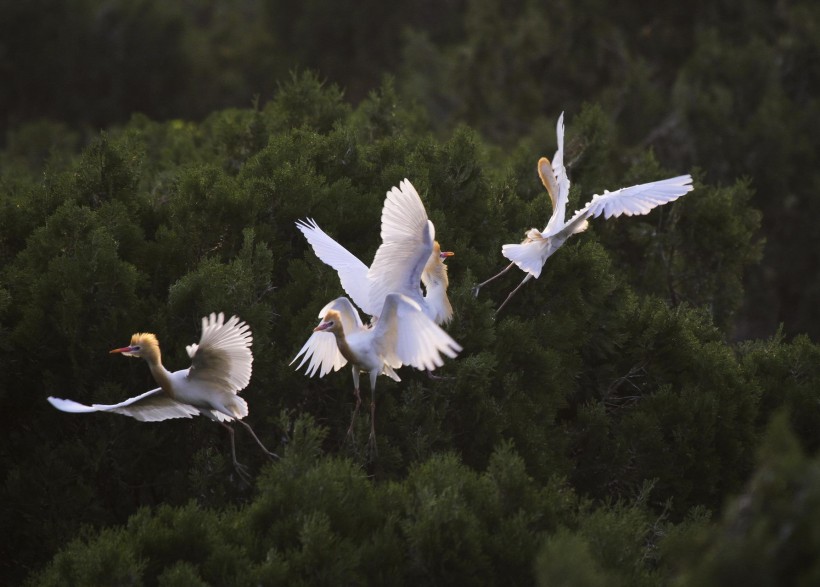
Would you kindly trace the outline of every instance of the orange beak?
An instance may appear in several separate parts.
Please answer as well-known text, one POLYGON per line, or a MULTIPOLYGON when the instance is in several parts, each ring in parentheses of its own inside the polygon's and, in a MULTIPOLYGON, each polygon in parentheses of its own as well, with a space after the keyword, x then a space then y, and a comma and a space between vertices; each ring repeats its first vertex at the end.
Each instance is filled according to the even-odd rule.
POLYGON ((134 348, 130 346, 127 347, 119 348, 111 350, 109 354, 120 353, 133 352, 134 348))
POLYGON ((328 322, 323 322, 313 329, 313 332, 317 332, 326 330, 330 328, 332 323, 328 322))
POLYGON ((441 252, 440 253, 440 258, 443 260, 449 257, 451 257, 455 255, 455 253, 450 251, 443 251, 441 252))

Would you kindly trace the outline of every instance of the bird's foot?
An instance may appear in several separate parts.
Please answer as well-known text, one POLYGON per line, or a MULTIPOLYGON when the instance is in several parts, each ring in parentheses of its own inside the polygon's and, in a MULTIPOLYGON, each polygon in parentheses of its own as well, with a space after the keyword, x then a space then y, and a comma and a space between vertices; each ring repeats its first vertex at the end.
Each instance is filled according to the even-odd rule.
POLYGON ((250 474, 247 466, 238 462, 239 461, 234 461, 234 468, 237 474, 241 481, 248 485, 251 485, 251 480, 252 478, 250 474))
POLYGON ((455 377, 447 376, 443 376, 435 375, 432 371, 428 370, 427 372, 429 379, 436 381, 452 381, 456 379, 455 377))
POLYGON ((367 455, 368 461, 375 461, 378 457, 378 449, 375 434, 371 432, 368 440, 367 451, 367 455))

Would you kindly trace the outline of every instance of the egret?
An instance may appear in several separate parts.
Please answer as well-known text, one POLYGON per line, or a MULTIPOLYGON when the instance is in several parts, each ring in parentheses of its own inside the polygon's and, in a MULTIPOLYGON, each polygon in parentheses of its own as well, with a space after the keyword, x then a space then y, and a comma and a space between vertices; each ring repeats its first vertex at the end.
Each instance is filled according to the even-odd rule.
POLYGON ((570 182, 563 162, 564 126, 562 113, 558 120, 556 129, 558 146, 552 162, 543 156, 538 162, 538 174, 550 197, 553 208, 552 216, 543 231, 533 228, 526 232, 524 241, 519 244, 506 244, 502 246, 502 255, 512 262, 497 274, 473 288, 474 296, 478 295, 480 288, 507 272, 516 265, 527 274, 522 281, 507 297, 495 313, 500 311, 527 281, 539 277, 546 260, 571 236, 587 229, 589 219, 603 214, 605 218, 646 214, 656 207, 673 201, 692 190, 692 178, 689 174, 619 189, 612 192, 605 190, 602 195, 595 194, 585 206, 576 212, 569 221, 564 221, 570 186, 570 182))
POLYGON ((435 237, 435 229, 416 190, 409 180, 404 179, 398 187, 394 187, 387 193, 381 216, 381 243, 370 268, 323 231, 313 218, 295 223, 308 241, 318 258, 336 270, 344 290, 361 310, 375 318, 379 317, 387 295, 391 293, 401 293, 415 301, 426 315, 439 324, 447 324, 454 313, 447 295, 449 283, 445 261, 455 253, 442 251, 435 237), (419 284, 424 283, 425 291, 423 295, 419 284))
POLYGON ((351 363, 356 404, 347 434, 352 434, 354 422, 361 403, 359 377, 361 372, 369 373, 371 392, 371 422, 370 443, 375 444, 375 389, 378 376, 385 375, 396 381, 401 380, 394 370, 404 364, 431 371, 443 364, 442 354, 454 359, 463 348, 424 313, 418 303, 403 294, 392 293, 385 296, 379 319, 373 324, 365 326, 352 302, 346 297, 340 297, 326 305, 318 314, 321 321, 291 363, 302 357, 297 370, 307 363, 306 373, 311 377, 317 373, 322 377, 351 363))
POLYGON ((253 356, 251 351, 252 337, 249 326, 235 315, 225 322, 223 312, 202 318, 202 333, 199 343, 188 345, 186 349, 192 365, 187 369, 170 372, 162 365, 159 342, 153 333, 137 333, 132 336, 129 346, 115 349, 109 352, 144 359, 159 387, 114 405, 95 404, 88 406, 70 400, 49 397, 48 401, 59 410, 72 413, 109 412, 127 415, 141 421, 159 421, 175 418, 189 418, 200 414, 222 425, 229 431, 233 463, 239 475, 246 479, 246 467, 237 461, 233 428, 226 423, 235 420, 245 427, 268 456, 278 458, 276 454, 266 448, 249 425, 241 419, 249 414, 247 402, 237 394, 248 385, 251 376, 253 356))

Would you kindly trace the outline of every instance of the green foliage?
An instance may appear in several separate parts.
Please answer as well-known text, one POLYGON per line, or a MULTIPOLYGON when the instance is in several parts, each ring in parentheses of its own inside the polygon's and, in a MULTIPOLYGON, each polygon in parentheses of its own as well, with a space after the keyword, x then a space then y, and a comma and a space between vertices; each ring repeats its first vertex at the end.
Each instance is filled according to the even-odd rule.
POLYGON ((561 530, 549 538, 539 554, 536 563, 536 573, 539 585, 543 587, 554 585, 575 585, 579 587, 603 587, 611 584, 590 553, 590 547, 588 543, 583 537, 565 530, 561 530))
POLYGON ((787 344, 781 331, 767 341, 745 341, 740 348, 741 359, 745 369, 761 389, 760 412, 761 423, 768 422, 772 415, 783 409, 787 413, 794 433, 809 454, 815 454, 820 446, 820 424, 817 420, 817 391, 820 384, 820 358, 817 346, 804 336, 799 336, 787 344))
MULTIPOLYGON (((701 313, 682 308, 671 310, 659 304, 648 302, 623 317, 625 321, 617 331, 630 333, 618 342, 618 355, 605 358, 610 368, 596 370, 601 379, 589 381, 584 387, 597 392, 585 405, 579 406, 582 425, 576 428, 575 452, 582 465, 576 468, 577 483, 592 495, 630 495, 647 479, 656 479, 655 496, 663 502, 672 499, 672 511, 680 515, 699 503, 718 509, 725 494, 736 489, 749 472, 756 435, 755 420, 758 407, 758 398, 731 352, 721 344, 714 328, 701 313)), ((597 372, 589 369, 586 376, 597 372)))
POLYGON ((361 469, 348 460, 316 454, 315 441, 324 433, 305 417, 296 421, 293 443, 280 463, 267 467, 259 479, 255 497, 245 509, 217 513, 190 503, 180 508, 162 507, 153 512, 144 509, 130 518, 125 529, 102 533, 99 540, 77 541, 59 555, 45 571, 31 580, 30 585, 51 584, 63 577, 77 577, 77 584, 100 576, 102 569, 137 584, 178 584, 189 579, 195 584, 245 584, 249 581, 282 581, 291 584, 330 584, 389 581, 394 584, 415 584, 419 581, 486 584, 506 579, 518 584, 532 580, 528 563, 537 547, 531 533, 550 530, 562 521, 569 521, 575 500, 570 489, 555 480, 542 489, 527 474, 523 463, 510 444, 504 444, 493 455, 487 471, 479 475, 460 463, 454 455, 440 455, 412 469, 403 483, 374 484, 361 469))
MULTIPOLYGON (((354 107, 333 77, 297 72, 245 108, 200 111, 168 105, 166 122, 138 114, 92 137, 55 122, 17 127, 0 156, 0 399, 7 421, 2 434, 2 572, 10 583, 53 584, 510 584, 553 583, 640 585, 713 576, 728 559, 716 538, 733 512, 723 506, 748 481, 762 432, 777 409, 784 408, 800 443, 812 453, 820 444, 816 419, 817 347, 807 336, 729 344, 743 298, 743 275, 762 253, 757 206, 769 172, 738 181, 739 151, 725 169, 699 161, 694 192, 646 217, 592 222, 588 231, 570 240, 497 316, 494 309, 524 276, 516 269, 473 296, 472 287, 504 266, 499 247, 546 221, 551 205, 535 171, 537 157, 554 152, 554 118, 566 107, 571 207, 581 205, 594 193, 689 170, 696 136, 713 133, 704 150, 718 160, 720 132, 694 122, 721 120, 706 100, 683 99, 717 75, 706 59, 725 41, 708 35, 670 41, 657 52, 677 64, 698 56, 679 79, 642 53, 670 29, 629 7, 588 11, 588 18, 560 2, 548 17, 536 3, 469 2, 463 23, 449 4, 441 9, 441 22, 425 34, 392 32, 381 59, 404 54, 404 74, 369 86, 354 107), (315 326, 319 309, 342 292, 336 273, 318 260, 293 224, 299 218, 315 218, 326 232, 369 265, 379 243, 379 219, 385 192, 407 176, 416 185, 444 248, 457 253, 448 263, 455 318, 446 328, 465 350, 437 371, 444 379, 402 368, 400 384, 381 377, 376 394, 378 457, 366 451, 369 411, 362 410, 354 439, 346 435, 354 403, 349 368, 311 380, 289 363, 315 326), (248 420, 264 443, 284 457, 272 465, 242 429, 236 435, 237 453, 256 479, 247 487, 233 474, 225 430, 203 418, 147 424, 112 414, 67 415, 50 408, 44 397, 55 395, 89 403, 114 403, 154 386, 145 364, 106 354, 137 330, 157 333, 168 368, 184 368, 202 316, 219 310, 249 322, 255 342, 248 420), (670 135, 681 139, 681 153, 669 154, 669 134, 646 141, 670 106, 678 109, 670 135), (408 83, 423 78, 417 104, 407 105, 408 83), (625 35, 617 25, 647 25, 642 35, 625 35), (716 551, 703 566, 685 553, 716 551), (625 57, 614 65, 598 59, 612 50, 625 57), (538 76, 553 62, 559 74, 538 76)), ((217 61, 238 63, 262 46, 259 69, 287 51, 261 32, 285 7, 251 2, 242 15, 217 2, 171 9, 145 2, 128 7, 114 1, 100 19, 126 25, 142 9, 171 38, 170 69, 195 46, 217 61), (193 12, 217 29, 189 28, 193 12), (236 23, 251 24, 244 39, 236 23)), ((759 138, 780 136, 762 112, 782 112, 774 74, 740 54, 725 60, 739 69, 725 74, 772 85, 765 97, 746 96, 742 113, 759 138)), ((311 32, 342 16, 341 30, 371 30, 377 15, 309 3, 290 10, 296 27, 311 32)), ((771 478, 792 480, 813 461, 797 456, 795 468, 768 466, 771 478)), ((214 94, 241 92, 241 76, 214 77, 214 94)), ((812 40, 793 22, 789 28, 810 57, 812 40)), ((765 531, 744 549, 756 554, 775 533, 765 531)), ((781 503, 767 528, 797 515, 781 503)), ((811 577, 805 549, 788 561, 811 577)), ((188 75, 208 77, 205 56, 188 75)), ((80 5, 78 21, 102 3, 80 5)), ((353 65, 363 69, 373 52, 364 52, 353 65)), ((786 502, 772 480, 771 499, 786 502)), ((387 19, 409 14, 402 4, 387 19)), ((303 52, 316 57, 312 37, 303 52)), ((738 140, 752 143, 738 123, 738 140)))
POLYGON ((140 578, 144 571, 145 565, 139 562, 131 545, 125 540, 127 536, 122 530, 106 530, 94 541, 75 540, 64 550, 56 556, 49 571, 30 584, 57 586, 63 585, 76 586, 102 584, 131 585, 139 585, 143 583, 140 578))
POLYGON ((350 113, 350 108, 347 103, 342 100, 342 93, 337 87, 332 85, 325 88, 325 84, 313 72, 306 72, 300 75, 292 74, 290 83, 282 85, 275 98, 267 108, 280 125, 282 129, 305 126, 319 132, 326 133, 332 129, 335 123, 339 122, 350 113))
POLYGON ((680 570, 674 583, 678 585, 723 585, 727 584, 768 585, 811 585, 818 581, 820 574, 816 553, 820 541, 816 521, 820 504, 820 472, 817 459, 805 456, 788 426, 788 419, 782 415, 774 418, 761 447, 756 471, 741 494, 732 500, 716 526, 693 533, 687 548, 678 550, 680 570))
POLYGON ((633 505, 618 503, 588 511, 582 509, 572 529, 563 527, 546 539, 535 561, 536 575, 540 585, 560 584, 583 585, 657 585, 659 580, 657 545, 664 535, 668 524, 663 513, 656 517, 644 507, 643 501, 652 490, 652 484, 647 482, 633 505))

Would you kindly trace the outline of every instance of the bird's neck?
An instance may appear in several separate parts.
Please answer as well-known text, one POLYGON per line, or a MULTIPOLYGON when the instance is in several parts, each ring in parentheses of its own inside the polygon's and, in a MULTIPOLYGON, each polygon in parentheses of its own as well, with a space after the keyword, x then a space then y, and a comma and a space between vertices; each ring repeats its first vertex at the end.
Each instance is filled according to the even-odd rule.
POLYGON ((431 318, 438 324, 443 324, 448 322, 452 319, 453 309, 448 297, 446 284, 435 281, 430 281, 426 286, 426 293, 425 298, 428 307, 431 311, 431 318))
POLYGON ((426 272, 422 274, 422 281, 426 289, 425 300, 430 311, 430 317, 438 324, 446 323, 450 321, 453 314, 453 310, 451 304, 447 295, 447 291, 449 283, 446 265, 440 264, 436 270, 426 272))
POLYGON ((156 352, 144 357, 148 365, 152 375, 156 382, 165 393, 172 397, 174 396, 174 391, 172 386, 169 372, 162 364, 158 348, 156 352))
POLYGON ((339 329, 333 332, 336 339, 337 346, 340 352, 345 359, 352 364, 358 364, 359 362, 348 343, 343 329, 339 329))

